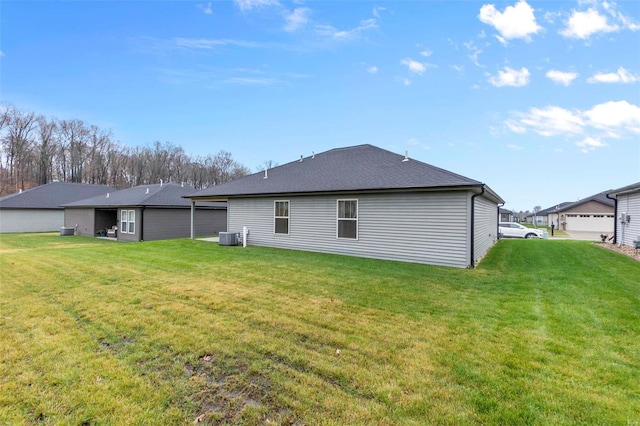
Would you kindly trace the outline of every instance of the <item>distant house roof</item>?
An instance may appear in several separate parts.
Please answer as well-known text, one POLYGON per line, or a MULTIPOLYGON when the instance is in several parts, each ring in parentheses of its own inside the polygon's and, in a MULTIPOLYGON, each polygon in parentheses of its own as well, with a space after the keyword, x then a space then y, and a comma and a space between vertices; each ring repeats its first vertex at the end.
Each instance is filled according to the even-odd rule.
POLYGON ((513 211, 507 209, 501 208, 499 208, 499 213, 502 214, 513 214, 513 211))
POLYGON ((108 186, 77 183, 53 182, 20 192, 0 197, 0 209, 62 209, 62 205, 82 199, 96 196, 116 190, 108 186))
POLYGON ((265 195, 387 190, 485 187, 487 193, 499 202, 505 202, 497 194, 480 182, 448 171, 371 145, 366 144, 356 146, 334 149, 308 157, 225 183, 188 195, 193 199, 215 197, 265 195))
POLYGON ((640 190, 640 182, 638 182, 633 184, 613 190, 608 191, 607 194, 610 195, 616 195, 638 191, 640 190))
MULTIPOLYGON (((126 189, 118 190, 94 197, 88 198, 73 202, 64 205, 64 207, 89 207, 100 208, 128 206, 161 207, 191 207, 191 202, 183 197, 193 192, 195 188, 174 183, 161 184, 141 185, 126 189)), ((226 203, 203 203, 198 205, 215 208, 226 208, 226 203)))
POLYGON ((578 206, 586 203, 591 201, 595 201, 605 205, 613 207, 614 205, 614 200, 607 198, 606 195, 609 191, 606 191, 599 193, 583 199, 581 199, 575 202, 570 203, 557 210, 560 212, 570 210, 578 206))
POLYGON ((574 202, 563 202, 548 208, 541 210, 536 215, 543 216, 554 213, 561 210, 565 207, 569 205, 574 204, 574 202))

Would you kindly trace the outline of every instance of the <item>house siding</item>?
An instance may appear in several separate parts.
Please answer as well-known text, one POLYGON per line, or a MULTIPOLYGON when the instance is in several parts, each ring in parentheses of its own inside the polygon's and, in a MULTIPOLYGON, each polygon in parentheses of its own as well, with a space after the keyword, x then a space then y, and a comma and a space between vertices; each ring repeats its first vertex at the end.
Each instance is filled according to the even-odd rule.
POLYGON ((90 236, 95 236, 96 229, 95 228, 95 210, 92 208, 66 208, 64 212, 64 226, 69 227, 75 227, 75 235, 90 236))
MULTIPOLYGON (((459 267, 467 267, 469 263, 468 233, 470 192, 465 191, 452 192, 440 192, 333 195, 253 198, 228 198, 228 231, 240 231, 244 225, 249 229, 248 244, 320 252, 459 267), (358 240, 337 239, 337 203, 338 199, 358 199, 358 240), (290 200, 289 235, 274 233, 274 200, 290 200)), ((494 225, 496 218, 494 209, 494 225)))
POLYGON ((486 254, 490 248, 494 245, 497 240, 498 228, 498 208, 495 202, 493 202, 483 197, 477 197, 473 200, 475 204, 474 209, 474 264, 477 264, 486 254))
POLYGON ((560 212, 560 222, 563 230, 570 231, 602 232, 607 233, 612 233, 614 229, 614 217, 613 219, 614 210, 613 206, 609 206, 596 201, 590 201, 567 210, 560 212))
MULTIPOLYGON (((191 229, 190 209, 144 209, 144 233, 143 238, 147 241, 177 238, 189 238, 191 229)), ((226 231, 226 210, 202 209, 196 209, 195 214, 195 229, 198 236, 204 236, 226 231)))
POLYGON ((634 246, 633 242, 640 239, 640 190, 632 193, 617 196, 617 214, 625 213, 631 216, 630 222, 624 225, 618 221, 617 228, 616 242, 623 245, 634 246))
POLYGON ((64 215, 63 210, 31 209, 0 209, 0 233, 35 232, 42 232, 59 231, 64 222, 64 215))

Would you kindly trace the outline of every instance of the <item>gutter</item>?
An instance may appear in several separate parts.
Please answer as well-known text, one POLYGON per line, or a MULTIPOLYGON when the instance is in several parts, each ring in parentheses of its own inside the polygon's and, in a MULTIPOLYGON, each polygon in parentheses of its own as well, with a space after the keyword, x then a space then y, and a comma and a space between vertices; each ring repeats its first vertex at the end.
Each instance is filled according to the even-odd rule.
POLYGON ((617 244, 617 232, 618 224, 617 226, 618 220, 617 221, 618 214, 618 203, 617 196, 614 198, 610 197, 609 194, 605 194, 606 198, 610 199, 614 201, 614 237, 613 244, 617 244))
POLYGON ((471 209, 470 240, 470 260, 469 267, 474 269, 475 264, 474 260, 475 228, 475 197, 485 194, 485 184, 482 184, 480 188, 481 188, 481 192, 473 194, 471 197, 471 209))

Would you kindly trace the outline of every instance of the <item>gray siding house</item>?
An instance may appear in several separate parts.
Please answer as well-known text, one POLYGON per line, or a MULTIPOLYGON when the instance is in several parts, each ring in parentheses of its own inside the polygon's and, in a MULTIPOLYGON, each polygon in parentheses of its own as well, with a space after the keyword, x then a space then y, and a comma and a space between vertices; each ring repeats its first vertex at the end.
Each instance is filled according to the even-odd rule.
POLYGON ((615 243, 633 247, 635 241, 640 241, 640 182, 607 192, 607 196, 614 200, 615 222, 615 243))
POLYGON ((64 224, 64 209, 62 205, 78 200, 105 194, 110 191, 115 191, 110 186, 76 183, 54 182, 12 194, 0 197, 0 233, 39 232, 59 231, 64 224))
POLYGON ((614 229, 614 201, 610 199, 606 196, 606 192, 602 192, 571 203, 563 203, 556 212, 548 212, 548 223, 554 222, 559 225, 559 229, 566 231, 574 231, 608 233, 613 233, 614 229))
POLYGON ((497 240, 498 205, 505 202, 485 184, 371 145, 360 145, 331 150, 226 183, 189 195, 192 203, 206 201, 228 201, 227 230, 235 232, 247 227, 249 231, 247 244, 264 246, 458 267, 474 266, 497 240))
MULTIPOLYGON (((143 185, 135 187, 111 192, 104 195, 66 204, 64 208, 64 222, 66 227, 74 227, 76 235, 95 236, 104 231, 116 227, 115 237, 120 241, 146 241, 177 238, 188 238, 191 234, 191 203, 183 197, 193 192, 194 188, 172 183, 165 184, 143 185)), ((193 218, 201 236, 211 235, 226 230, 226 203, 199 203, 193 212, 193 218)))

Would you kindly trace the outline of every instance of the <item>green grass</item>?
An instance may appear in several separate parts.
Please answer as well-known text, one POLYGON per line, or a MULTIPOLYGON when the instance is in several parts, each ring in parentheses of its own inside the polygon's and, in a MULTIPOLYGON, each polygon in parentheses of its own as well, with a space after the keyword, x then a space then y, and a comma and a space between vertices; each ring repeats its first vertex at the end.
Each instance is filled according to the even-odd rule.
POLYGON ((61 237, 51 234, 0 235, 0 424, 89 424, 181 425, 200 420, 206 424, 452 424, 638 424, 640 417, 640 263, 587 242, 535 240, 501 240, 475 271, 254 247, 222 247, 210 242, 180 240, 125 244, 82 237, 61 237))

